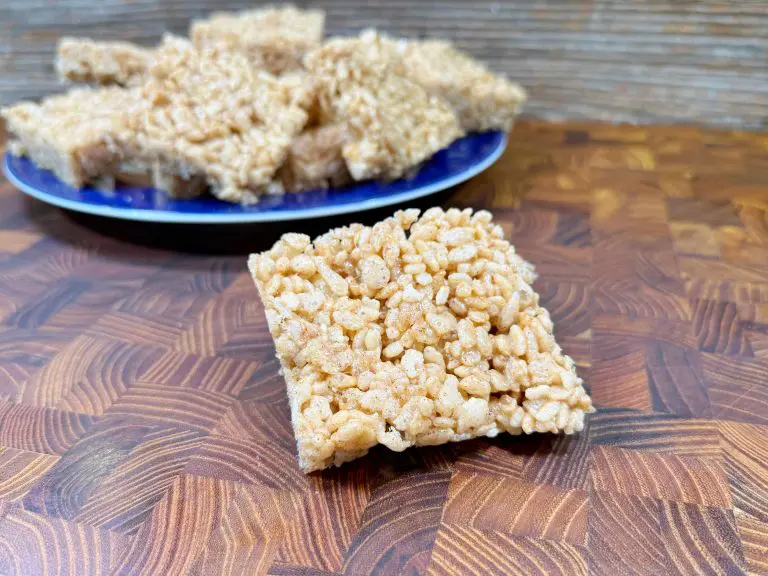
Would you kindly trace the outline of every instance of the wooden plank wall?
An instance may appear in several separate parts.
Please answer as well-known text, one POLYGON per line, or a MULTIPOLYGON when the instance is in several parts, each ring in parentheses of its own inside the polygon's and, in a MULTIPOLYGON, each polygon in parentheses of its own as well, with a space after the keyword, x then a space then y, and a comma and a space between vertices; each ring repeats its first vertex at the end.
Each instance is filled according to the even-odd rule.
MULTIPOLYGON (((692 122, 757 130, 768 127, 768 3, 764 0, 569 0, 470 1, 466 0, 322 0, 310 3, 328 10, 328 33, 346 33, 370 26, 409 36, 435 35, 453 39, 461 46, 528 87, 532 97, 527 113, 548 119, 578 118, 638 122, 692 122)), ((62 34, 128 39, 149 45, 166 30, 184 34, 189 19, 203 16, 213 9, 239 9, 259 2, 184 0, 4 0, 0 1, 0 105, 58 90, 51 61, 55 40, 62 34)))

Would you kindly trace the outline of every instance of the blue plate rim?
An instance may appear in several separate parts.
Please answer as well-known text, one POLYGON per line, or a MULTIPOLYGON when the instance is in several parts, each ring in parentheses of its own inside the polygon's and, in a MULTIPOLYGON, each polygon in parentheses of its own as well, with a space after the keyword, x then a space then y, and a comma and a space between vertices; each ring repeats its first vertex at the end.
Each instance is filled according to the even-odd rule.
POLYGON ((209 214, 172 212, 140 208, 117 208, 66 199, 40 190, 18 178, 9 164, 11 157, 10 151, 5 153, 3 161, 3 171, 9 182, 24 193, 36 199, 57 207, 81 213, 132 221, 183 224, 238 224, 300 220, 345 214, 369 210, 406 202, 439 192, 464 182, 485 170, 495 163, 504 152, 508 143, 508 135, 503 132, 496 148, 479 162, 452 176, 409 191, 388 195, 383 195, 366 200, 347 204, 273 212, 269 211, 250 213, 245 212, 209 214))

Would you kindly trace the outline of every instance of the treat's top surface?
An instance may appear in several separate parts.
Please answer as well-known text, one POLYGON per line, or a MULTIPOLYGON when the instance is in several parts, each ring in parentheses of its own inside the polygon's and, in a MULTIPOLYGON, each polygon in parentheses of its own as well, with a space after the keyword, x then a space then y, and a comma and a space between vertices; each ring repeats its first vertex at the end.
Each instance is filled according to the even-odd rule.
POLYGON ((64 37, 58 42, 55 66, 60 78, 78 82, 93 82, 106 85, 115 83, 121 85, 136 85, 140 84, 151 62, 152 50, 131 43, 116 41, 108 42, 94 41, 87 38, 64 37))
POLYGON ((502 129, 509 130, 516 115, 527 96, 522 87, 499 75, 493 73, 482 63, 455 48, 451 43, 439 40, 394 40, 393 45, 401 56, 406 75, 432 93, 440 94, 449 101, 458 115, 464 128, 469 131, 481 131, 491 129, 502 129))
POLYGON ((254 68, 245 55, 215 45, 199 49, 183 38, 166 36, 163 43, 156 52, 150 68, 150 83, 144 92, 151 97, 154 104, 167 106, 176 105, 183 109, 194 108, 196 117, 187 119, 200 129, 209 131, 210 136, 220 135, 223 129, 227 134, 243 133, 253 126, 282 127, 287 131, 293 131, 302 126, 306 119, 305 114, 294 106, 295 92, 302 87, 300 79, 281 81, 267 72, 254 68))
POLYGON ((77 63, 90 66, 101 64, 116 66, 120 64, 126 67, 139 71, 147 67, 151 59, 151 50, 130 42, 116 41, 95 41, 89 38, 71 37, 62 37, 57 44, 57 64, 64 63, 74 67, 77 63))
POLYGON ((149 149, 200 168, 211 180, 214 194, 227 200, 243 200, 245 196, 269 184, 285 157, 292 138, 301 130, 307 119, 307 112, 302 108, 304 88, 300 84, 281 81, 267 72, 253 67, 245 55, 214 45, 198 49, 185 39, 168 36, 155 52, 147 80, 141 87, 141 101, 128 118, 126 131, 122 136, 140 149, 149 149))
POLYGON ((402 61, 393 44, 373 31, 367 31, 356 38, 335 38, 308 54, 305 60, 306 67, 315 77, 319 87, 319 103, 323 116, 337 122, 343 122, 350 134, 350 141, 344 146, 343 154, 351 174, 356 179, 375 177, 397 178, 460 136, 462 132, 455 114, 447 102, 439 96, 428 93, 422 86, 405 76, 402 61))
POLYGON ((525 91, 519 85, 514 84, 491 72, 484 64, 462 52, 449 42, 438 40, 402 40, 396 43, 398 51, 402 56, 408 74, 418 79, 423 84, 448 89, 456 89, 473 90, 478 93, 485 89, 505 87, 508 91, 510 99, 522 103, 526 97, 525 91))
POLYGON ((209 19, 194 22, 189 33, 195 42, 221 41, 255 45, 268 44, 280 41, 309 46, 319 44, 322 39, 324 27, 324 12, 317 10, 302 10, 291 5, 271 6, 237 13, 219 12, 212 14, 209 19))
POLYGON ((66 93, 48 97, 39 103, 25 102, 3 109, 2 115, 7 121, 10 129, 25 137, 38 138, 43 142, 61 152, 72 152, 104 142, 107 135, 114 132, 122 123, 127 111, 133 107, 137 100, 137 91, 113 87, 108 88, 75 88, 66 93))
POLYGON ((353 459, 378 442, 398 452, 410 446, 436 444, 501 433, 579 431, 591 404, 571 361, 554 341, 550 319, 532 288, 533 268, 518 256, 488 212, 432 208, 419 217, 417 210, 404 210, 370 228, 357 224, 328 232, 311 242, 307 235, 287 234, 269 251, 252 257, 249 265, 259 287, 277 351, 285 370, 302 467, 311 470, 353 459))

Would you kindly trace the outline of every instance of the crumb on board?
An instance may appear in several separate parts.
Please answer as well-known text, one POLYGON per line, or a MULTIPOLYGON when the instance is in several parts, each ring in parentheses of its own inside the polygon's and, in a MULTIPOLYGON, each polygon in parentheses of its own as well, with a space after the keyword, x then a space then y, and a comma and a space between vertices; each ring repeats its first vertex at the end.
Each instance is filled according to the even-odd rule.
POLYGON ((286 233, 270 250, 250 257, 249 266, 265 308, 269 327, 284 372, 301 468, 309 472, 358 458, 378 443, 398 452, 412 446, 435 445, 502 433, 563 432, 570 434, 581 430, 592 405, 572 361, 554 340, 552 320, 532 288, 534 268, 517 254, 487 211, 430 208, 420 218, 418 209, 403 210, 371 227, 356 224, 335 229, 311 241, 305 234, 286 233))

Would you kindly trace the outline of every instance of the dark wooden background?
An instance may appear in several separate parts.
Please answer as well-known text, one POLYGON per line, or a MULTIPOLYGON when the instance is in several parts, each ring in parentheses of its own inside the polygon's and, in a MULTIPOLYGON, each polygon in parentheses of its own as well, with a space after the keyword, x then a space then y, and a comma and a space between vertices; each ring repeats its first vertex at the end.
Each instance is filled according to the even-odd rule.
MULTIPOLYGON (((768 2, 761 0, 720 1, 642 0, 520 0, 516 2, 457 0, 322 0, 310 4, 328 10, 328 33, 346 33, 370 26, 409 36, 435 35, 449 38, 526 86, 532 95, 526 112, 546 119, 583 118, 608 121, 655 122, 693 122, 758 130, 768 125, 768 2)), ((165 30, 184 33, 190 18, 204 17, 211 9, 235 9, 256 5, 260 2, 184 0, 0 0, 0 105, 28 97, 37 97, 57 89, 51 62, 55 41, 62 33, 126 39, 148 44, 155 42, 165 30)))

